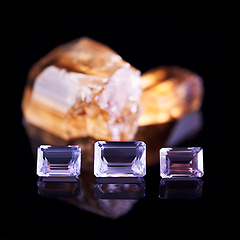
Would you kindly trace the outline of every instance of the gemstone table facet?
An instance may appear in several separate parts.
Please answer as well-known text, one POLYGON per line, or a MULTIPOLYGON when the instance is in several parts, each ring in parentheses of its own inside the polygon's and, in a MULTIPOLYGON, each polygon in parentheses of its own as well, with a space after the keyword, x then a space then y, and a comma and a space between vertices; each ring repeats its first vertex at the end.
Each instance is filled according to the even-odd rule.
POLYGON ((204 173, 203 168, 203 149, 199 147, 188 147, 186 148, 161 148, 160 151, 160 175, 162 178, 183 177, 202 177, 204 173))
POLYGON ((113 142, 99 141, 95 143, 94 162, 94 175, 97 177, 142 177, 146 175, 146 145, 143 141, 131 142, 113 142))
POLYGON ((81 160, 81 151, 80 147, 76 145, 60 146, 41 145, 38 149, 37 158, 37 175, 41 177, 68 177, 77 176, 80 174, 81 160))

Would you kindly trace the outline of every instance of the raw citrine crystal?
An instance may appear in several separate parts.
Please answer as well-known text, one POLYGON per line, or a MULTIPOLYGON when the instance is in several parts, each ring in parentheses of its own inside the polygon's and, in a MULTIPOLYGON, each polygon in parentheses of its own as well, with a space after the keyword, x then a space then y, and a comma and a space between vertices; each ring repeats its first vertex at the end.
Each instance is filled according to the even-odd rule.
POLYGON ((141 91, 140 80, 140 71, 134 68, 110 48, 100 43, 85 37, 63 45, 56 48, 36 63, 30 71, 28 81, 24 93, 22 104, 22 110, 27 121, 40 128, 67 140, 74 138, 90 136, 97 139, 112 140, 131 140, 134 136, 137 130, 138 124, 138 120, 141 111, 140 102, 141 91))
POLYGON ((142 126, 154 124, 159 124, 167 122, 171 120, 180 118, 187 114, 197 110, 201 107, 203 92, 203 85, 201 77, 194 73, 188 70, 175 66, 164 66, 149 71, 149 72, 143 74, 141 78, 141 85, 143 90, 141 98, 141 102, 143 106, 143 112, 139 120, 139 125, 142 126))

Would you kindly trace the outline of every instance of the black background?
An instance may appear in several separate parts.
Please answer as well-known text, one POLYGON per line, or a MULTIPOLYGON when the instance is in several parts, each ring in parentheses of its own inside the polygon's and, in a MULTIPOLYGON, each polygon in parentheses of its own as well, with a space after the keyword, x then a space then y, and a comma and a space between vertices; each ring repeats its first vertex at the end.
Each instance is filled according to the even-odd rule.
POLYGON ((95 3, 71 5, 64 2, 57 7, 47 5, 41 6, 37 4, 27 9, 22 6, 17 13, 13 12, 15 26, 13 34, 16 38, 15 45, 17 49, 15 79, 16 114, 15 145, 16 159, 13 163, 14 174, 11 190, 14 200, 7 203, 8 214, 3 233, 6 239, 17 234, 28 239, 47 239, 55 234, 59 237, 66 235, 71 239, 104 238, 127 237, 136 239, 141 237, 174 239, 175 237, 201 239, 206 238, 227 237, 234 240, 233 234, 235 227, 235 181, 231 178, 226 177, 225 173, 229 170, 231 155, 226 147, 230 143, 233 150, 236 142, 227 138, 229 120, 228 107, 226 100, 226 79, 223 73, 225 69, 225 34, 231 31, 226 23, 226 16, 231 14, 231 9, 222 7, 222 12, 217 7, 203 6, 197 4, 193 6, 176 6, 174 11, 170 3, 166 8, 161 2, 157 5, 147 4, 105 4, 95 3), (105 218, 76 208, 54 199, 40 197, 37 193, 34 157, 32 153, 29 141, 22 124, 22 115, 20 107, 22 95, 29 69, 33 64, 56 46, 82 36, 87 36, 108 45, 118 53, 125 60, 143 72, 161 65, 177 65, 195 71, 204 79, 205 94, 202 108, 204 124, 203 128, 196 138, 186 143, 193 146, 201 146, 204 150, 204 163, 205 169, 203 194, 201 199, 189 200, 162 200, 158 198, 159 184, 159 165, 147 169, 146 184, 146 197, 140 200, 128 214, 116 220, 105 218))

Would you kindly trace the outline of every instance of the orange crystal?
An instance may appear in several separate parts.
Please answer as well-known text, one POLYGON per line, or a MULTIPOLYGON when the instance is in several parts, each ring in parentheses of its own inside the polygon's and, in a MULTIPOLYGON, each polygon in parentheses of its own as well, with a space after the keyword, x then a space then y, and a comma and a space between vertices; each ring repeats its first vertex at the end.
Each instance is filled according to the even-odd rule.
POLYGON ((160 124, 176 119, 180 118, 187 114, 197 110, 201 107, 203 95, 203 82, 200 76, 195 73, 183 68, 175 66, 162 66, 144 73, 141 78, 141 85, 143 90, 141 98, 141 102, 143 106, 143 112, 139 120, 139 125, 143 126, 155 124, 160 124))
POLYGON ((140 71, 134 68, 110 48, 100 43, 85 37, 63 45, 56 48, 36 63, 30 71, 27 84, 25 88, 22 104, 22 108, 24 116, 28 122, 40 128, 67 140, 80 137, 90 136, 97 139, 108 140, 123 140, 127 141, 133 139, 137 130, 139 117, 141 112, 140 99, 141 94, 140 77, 140 71))

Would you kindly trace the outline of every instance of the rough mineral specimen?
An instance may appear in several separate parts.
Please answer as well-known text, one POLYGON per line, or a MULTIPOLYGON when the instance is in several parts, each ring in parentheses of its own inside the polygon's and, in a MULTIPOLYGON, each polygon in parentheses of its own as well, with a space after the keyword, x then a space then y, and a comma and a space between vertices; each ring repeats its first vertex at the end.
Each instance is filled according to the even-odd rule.
POLYGON ((180 118, 187 114, 197 110, 201 107, 203 94, 203 85, 201 77, 195 73, 177 66, 162 66, 143 74, 141 78, 141 83, 143 91, 141 97, 141 101, 144 110, 139 120, 139 125, 142 126, 154 124, 159 124, 167 122, 171 120, 180 118))
POLYGON ((131 140, 134 136, 137 130, 139 117, 141 112, 140 99, 141 94, 140 77, 140 71, 134 68, 108 47, 91 39, 84 37, 56 48, 36 63, 30 71, 28 81, 24 93, 22 104, 22 110, 27 121, 40 128, 56 135, 66 140, 81 137, 91 136, 97 139, 112 140, 131 140))

